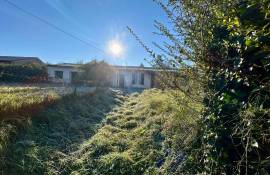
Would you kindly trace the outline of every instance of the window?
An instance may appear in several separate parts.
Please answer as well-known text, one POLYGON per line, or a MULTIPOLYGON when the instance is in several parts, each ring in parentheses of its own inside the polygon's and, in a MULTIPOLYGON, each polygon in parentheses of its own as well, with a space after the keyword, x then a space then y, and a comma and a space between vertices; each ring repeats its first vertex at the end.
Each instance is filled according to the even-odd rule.
POLYGON ((140 80, 140 84, 143 85, 144 85, 144 73, 141 73, 140 80))
POLYGON ((63 71, 55 71, 55 78, 59 79, 63 79, 63 71))
POLYGON ((132 84, 136 84, 137 82, 137 74, 136 73, 132 73, 132 84))
POLYGON ((71 82, 74 82, 78 80, 78 72, 71 72, 71 82))

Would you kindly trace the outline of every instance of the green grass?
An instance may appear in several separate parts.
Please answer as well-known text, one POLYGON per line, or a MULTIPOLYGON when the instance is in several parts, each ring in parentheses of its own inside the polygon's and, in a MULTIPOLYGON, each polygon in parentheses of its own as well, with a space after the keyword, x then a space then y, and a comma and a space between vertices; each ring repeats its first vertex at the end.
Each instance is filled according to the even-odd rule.
POLYGON ((26 87, 20 87, 0 86, 0 156, 5 151, 9 143, 9 141, 16 133, 19 127, 21 127, 25 125, 31 117, 37 114, 55 101, 60 98, 59 94, 51 88, 26 87))
POLYGON ((6 87, 0 87, 0 119, 6 119, 10 120, 10 119, 30 117, 36 112, 39 112, 41 107, 52 102, 60 96, 53 90, 48 88, 28 87, 10 87, 4 86, 6 87))
POLYGON ((148 90, 140 94, 133 94, 119 107, 115 108, 112 112, 108 114, 104 123, 94 136, 84 142, 80 147, 64 160, 63 164, 67 164, 72 169, 67 173, 76 174, 133 174, 154 174, 161 173, 165 174, 170 167, 171 162, 174 158, 174 153, 180 149, 184 149, 192 140, 196 133, 196 129, 195 125, 198 118, 198 113, 200 109, 200 105, 194 103, 190 104, 186 103, 185 107, 176 102, 176 98, 184 97, 183 93, 176 97, 174 91, 148 90), (157 168, 157 163, 164 159, 164 161, 160 168, 157 168), (170 155, 165 156, 167 150, 171 150, 170 155), (187 108, 188 104, 193 108, 187 108))
POLYGON ((74 95, 76 94, 67 95, 58 100, 52 105, 44 111, 26 122, 24 127, 12 138, 5 153, 1 154, 0 168, 4 174, 60 174, 64 174, 67 167, 63 167, 60 162, 71 152, 78 149, 77 147, 86 139, 89 139, 97 128, 97 126, 105 116, 115 105, 119 104, 124 97, 120 94, 106 90, 97 90, 94 94, 74 95))
MULTIPOLYGON (((7 150, 1 157, 0 169, 2 174, 104 174, 166 174, 171 167, 173 161, 178 150, 184 149, 191 142, 193 137, 196 133, 196 122, 201 105, 188 102, 183 94, 173 91, 147 90, 140 94, 134 93, 124 97, 120 91, 104 89, 98 89, 95 94, 79 95, 67 95, 60 99, 54 104, 44 111, 32 119, 12 138, 7 150), (181 102, 185 101, 185 105, 178 103, 177 99, 181 99, 181 102), (162 163, 157 167, 158 161, 162 163), (167 155, 168 150, 172 151, 167 155)), ((5 124, 3 127, 6 131, 13 132, 13 126, 5 124)))

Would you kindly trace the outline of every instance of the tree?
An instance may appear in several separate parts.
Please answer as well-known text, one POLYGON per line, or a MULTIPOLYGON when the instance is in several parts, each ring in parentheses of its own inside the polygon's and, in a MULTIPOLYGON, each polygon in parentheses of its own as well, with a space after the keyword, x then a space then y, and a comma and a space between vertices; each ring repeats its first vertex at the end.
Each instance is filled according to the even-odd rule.
POLYGON ((107 63, 104 61, 100 61, 94 60, 90 62, 82 65, 81 67, 82 71, 80 77, 78 78, 89 83, 92 85, 97 86, 106 86, 110 85, 110 80, 113 72, 113 68, 107 63))

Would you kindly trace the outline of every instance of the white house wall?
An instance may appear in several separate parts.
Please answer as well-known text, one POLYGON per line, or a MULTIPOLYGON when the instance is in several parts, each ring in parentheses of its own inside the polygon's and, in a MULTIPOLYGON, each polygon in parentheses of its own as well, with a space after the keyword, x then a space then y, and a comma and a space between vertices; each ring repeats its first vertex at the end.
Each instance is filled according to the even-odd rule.
POLYGON ((52 79, 53 82, 59 82, 59 80, 56 80, 55 77, 55 71, 63 71, 63 77, 62 81, 66 83, 70 83, 71 81, 71 72, 77 72, 79 71, 75 68, 69 67, 55 67, 51 66, 53 67, 48 66, 47 68, 48 70, 48 75, 50 79, 52 79))
POLYGON ((122 70, 117 70, 112 77, 112 86, 115 87, 119 87, 119 75, 122 74, 124 75, 124 87, 127 88, 151 88, 151 76, 150 72, 142 71, 123 70, 122 70), (135 73, 137 74, 137 80, 136 84, 132 84, 132 74, 135 73), (144 75, 144 85, 141 85, 140 82, 140 74, 143 73, 144 75))
MULTIPOLYGON (((111 78, 111 83, 112 87, 119 87, 119 76, 121 73, 124 77, 124 88, 151 88, 151 81, 152 75, 151 77, 151 72, 142 70, 130 69, 124 70, 126 69, 115 69, 115 70, 111 78), (137 74, 137 80, 136 84, 132 84, 132 74, 135 73, 137 74), (142 86, 140 83, 140 74, 144 73, 144 83, 142 86)), ((67 83, 71 83, 71 72, 80 72, 74 67, 69 67, 53 66, 49 66, 48 64, 47 68, 49 79, 53 82, 57 83, 62 82, 67 83), (55 71, 62 71, 63 73, 63 79, 56 79, 55 76, 55 71)))

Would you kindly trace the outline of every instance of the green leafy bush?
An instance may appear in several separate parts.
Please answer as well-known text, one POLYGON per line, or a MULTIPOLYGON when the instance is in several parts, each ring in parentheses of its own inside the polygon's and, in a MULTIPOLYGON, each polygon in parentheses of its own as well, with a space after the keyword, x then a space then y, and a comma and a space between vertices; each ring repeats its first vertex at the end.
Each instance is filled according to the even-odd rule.
MULTIPOLYGON (((270 174, 269 156, 270 138, 269 130, 270 86, 270 29, 269 16, 270 2, 266 0, 235 0, 216 1, 200 0, 196 1, 184 0, 170 0, 167 5, 158 1, 167 14, 173 27, 168 27, 156 21, 156 27, 172 42, 163 46, 164 54, 159 58, 148 49, 157 64, 168 64, 172 67, 178 66, 180 70, 186 68, 189 79, 186 83, 192 85, 192 81, 203 86, 204 109, 200 123, 201 128, 196 140, 191 144, 185 160, 177 163, 178 169, 171 168, 173 173, 195 174, 270 174)), ((179 88, 188 93, 185 88, 179 88)), ((192 99, 193 94, 189 93, 192 99)))
POLYGON ((90 62, 82 65, 81 65, 80 69, 83 71, 78 75, 77 80, 75 80, 75 84, 77 81, 78 83, 82 82, 87 83, 92 86, 109 86, 111 82, 110 81, 111 75, 112 77, 113 70, 112 66, 111 66, 107 63, 104 61, 100 61, 94 60, 90 62))
POLYGON ((17 82, 32 83, 43 82, 47 81, 48 77, 47 74, 47 70, 46 66, 41 65, 37 64, 27 64, 23 65, 15 64, 0 64, 0 82, 17 82))

